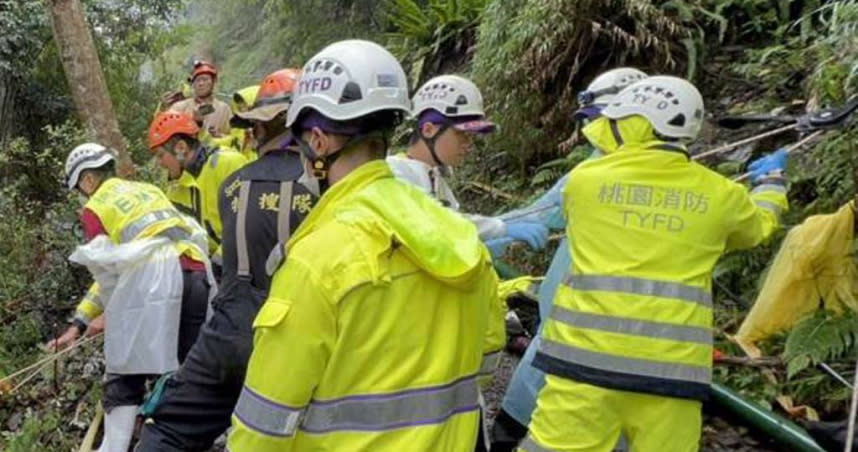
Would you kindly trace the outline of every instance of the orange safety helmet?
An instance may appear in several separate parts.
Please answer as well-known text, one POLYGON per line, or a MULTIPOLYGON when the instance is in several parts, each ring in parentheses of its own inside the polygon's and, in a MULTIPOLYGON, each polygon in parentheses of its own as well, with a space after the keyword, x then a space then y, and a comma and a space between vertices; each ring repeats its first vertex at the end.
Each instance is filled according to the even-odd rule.
POLYGON ((193 65, 193 69, 188 81, 191 82, 198 76, 202 74, 208 74, 215 78, 217 77, 217 70, 214 65, 206 61, 200 60, 196 60, 193 65))
POLYGON ((266 76, 259 88, 254 104, 248 111, 235 113, 238 118, 246 120, 271 121, 279 114, 288 109, 292 99, 292 93, 297 87, 302 71, 298 69, 287 68, 276 71, 266 76))
POLYGON ((274 100, 280 97, 287 96, 291 98, 291 94, 294 90, 302 74, 301 69, 288 68, 276 71, 266 76, 260 85, 255 104, 259 104, 260 101, 268 99, 274 100))
POLYGON ((195 138, 200 129, 193 117, 187 113, 171 111, 167 111, 158 114, 150 125, 148 136, 148 144, 151 151, 167 142, 174 136, 180 134, 189 136, 195 138))

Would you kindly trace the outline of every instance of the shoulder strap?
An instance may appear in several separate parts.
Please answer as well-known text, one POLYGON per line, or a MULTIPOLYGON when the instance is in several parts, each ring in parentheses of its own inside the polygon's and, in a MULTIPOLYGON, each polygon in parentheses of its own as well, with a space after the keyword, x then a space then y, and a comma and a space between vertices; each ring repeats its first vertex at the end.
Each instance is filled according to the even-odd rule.
POLYGON ((242 181, 240 185, 239 194, 239 204, 236 221, 236 234, 237 266, 237 276, 240 278, 245 278, 250 276, 249 252, 248 247, 247 232, 247 215, 249 203, 250 187, 251 181, 242 181))

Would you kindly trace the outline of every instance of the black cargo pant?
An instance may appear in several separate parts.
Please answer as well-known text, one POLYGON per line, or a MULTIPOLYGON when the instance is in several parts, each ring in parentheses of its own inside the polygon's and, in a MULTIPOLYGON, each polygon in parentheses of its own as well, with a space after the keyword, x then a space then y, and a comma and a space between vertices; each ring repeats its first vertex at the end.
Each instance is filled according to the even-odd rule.
MULTIPOLYGON (((205 321, 210 287, 204 271, 183 271, 183 289, 177 355, 180 364, 184 361, 199 334, 201 327, 205 321)), ((107 374, 103 383, 103 399, 102 403, 106 412, 115 406, 132 405, 141 405, 146 389, 146 382, 155 379, 158 375, 143 375, 107 374)))
POLYGON ((265 297, 264 293, 244 282, 236 282, 222 288, 213 304, 214 312, 212 318, 203 326, 199 338, 181 368, 166 381, 163 393, 151 416, 144 425, 136 452, 207 451, 212 444, 230 425, 230 418, 242 387, 247 365, 252 349, 252 323, 265 297))
POLYGON ((495 419, 491 434, 491 452, 511 452, 515 450, 520 442, 527 434, 528 430, 527 426, 521 424, 509 414, 502 409, 498 413, 495 419))

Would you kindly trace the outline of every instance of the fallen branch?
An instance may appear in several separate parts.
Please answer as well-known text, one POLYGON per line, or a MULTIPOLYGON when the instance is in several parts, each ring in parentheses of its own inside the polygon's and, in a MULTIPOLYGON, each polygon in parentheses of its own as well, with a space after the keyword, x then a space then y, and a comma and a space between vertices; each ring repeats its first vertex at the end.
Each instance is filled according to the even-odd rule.
POLYGON ((480 190, 493 195, 493 196, 498 197, 504 198, 508 200, 519 201, 523 200, 519 197, 495 188, 488 185, 484 184, 474 181, 468 181, 467 186, 473 187, 480 190))
POLYGON ((90 424, 78 452, 91 452, 95 438, 103 416, 103 410, 100 403, 96 405, 96 412, 91 423, 90 424))
POLYGON ((776 357, 769 357, 755 358, 747 357, 723 356, 715 360, 715 364, 729 365, 751 367, 773 367, 782 365, 781 359, 776 357))

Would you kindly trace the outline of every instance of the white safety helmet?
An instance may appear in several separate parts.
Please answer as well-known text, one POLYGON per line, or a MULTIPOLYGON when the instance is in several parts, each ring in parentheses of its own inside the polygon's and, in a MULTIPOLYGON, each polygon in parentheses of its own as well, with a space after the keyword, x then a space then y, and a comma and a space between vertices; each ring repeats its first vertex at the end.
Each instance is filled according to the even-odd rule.
POLYGON ((625 67, 621 67, 604 72, 591 81, 585 90, 578 93, 578 102, 580 107, 592 105, 603 106, 607 105, 621 90, 634 83, 648 77, 646 73, 635 68, 625 67))
POLYGON ((602 111, 603 116, 613 119, 619 119, 638 114, 648 119, 656 132, 663 136, 671 138, 692 140, 696 138, 701 129, 704 115, 704 103, 701 94, 693 84, 681 78, 670 76, 653 76, 637 82, 621 91, 602 111))
POLYGON ((74 148, 68 156, 65 163, 65 172, 68 188, 71 190, 77 186, 82 171, 89 169, 94 169, 99 168, 110 162, 115 160, 113 153, 104 146, 96 143, 84 143, 74 148))
POLYGON ((306 109, 313 109, 329 119, 344 121, 359 118, 378 111, 395 110, 410 113, 411 106, 406 75, 399 62, 388 50, 373 42, 361 40, 345 40, 330 45, 311 58, 305 66, 291 105, 288 111, 286 123, 287 127, 293 126, 300 115, 306 109))
POLYGON ((433 109, 448 117, 473 116, 485 116, 483 98, 477 86, 470 80, 457 75, 442 75, 429 80, 416 92, 413 98, 412 118, 417 118, 425 111, 433 109))

